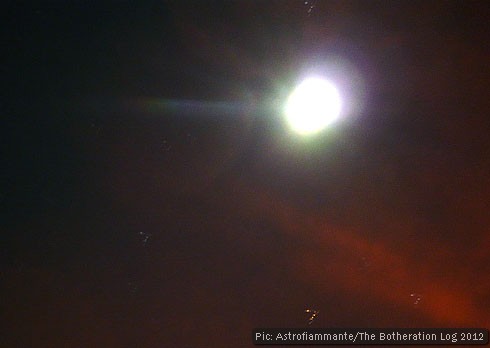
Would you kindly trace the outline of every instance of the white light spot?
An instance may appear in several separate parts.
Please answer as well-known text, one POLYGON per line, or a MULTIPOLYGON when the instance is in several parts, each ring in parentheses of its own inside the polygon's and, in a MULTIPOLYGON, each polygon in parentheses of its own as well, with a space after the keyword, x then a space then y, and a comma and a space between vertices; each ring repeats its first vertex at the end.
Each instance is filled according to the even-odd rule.
POLYGON ((339 116, 341 109, 341 102, 339 93, 333 84, 326 80, 319 78, 308 78, 301 83, 292 93, 288 98, 285 109, 285 115, 288 123, 292 129, 301 134, 310 134, 318 132, 322 130, 336 120, 339 116))
POLYGON ((152 235, 151 233, 146 233, 142 231, 138 232, 139 236, 140 234, 141 241, 144 247, 146 245, 148 241, 152 235))
POLYGON ((420 294, 415 293, 411 293, 410 296, 411 298, 412 296, 413 301, 413 305, 415 306, 419 305, 422 300, 423 296, 420 294))

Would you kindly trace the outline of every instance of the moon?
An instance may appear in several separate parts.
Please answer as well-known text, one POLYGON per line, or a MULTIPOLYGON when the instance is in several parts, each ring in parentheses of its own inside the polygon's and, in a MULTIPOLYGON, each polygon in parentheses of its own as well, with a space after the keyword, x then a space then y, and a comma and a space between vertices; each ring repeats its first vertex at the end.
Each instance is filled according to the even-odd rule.
POLYGON ((334 84, 325 79, 317 77, 311 77, 302 81, 294 90, 288 98, 286 104, 284 111, 287 122, 292 129, 298 133, 304 135, 313 134, 321 131, 338 119, 341 109, 341 99, 338 91, 334 84))

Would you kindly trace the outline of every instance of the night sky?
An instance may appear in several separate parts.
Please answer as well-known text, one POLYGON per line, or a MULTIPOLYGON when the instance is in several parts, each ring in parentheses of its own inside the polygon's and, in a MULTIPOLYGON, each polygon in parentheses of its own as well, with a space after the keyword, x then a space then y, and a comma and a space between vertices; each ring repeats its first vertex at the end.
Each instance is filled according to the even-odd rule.
POLYGON ((486 1, 266 1, 134 1, 52 1, 22 4, 14 0, 2 8, 0 24, 2 43, 1 143, 0 242, 1 347, 251 347, 253 327, 490 327, 490 7, 486 1), (345 104, 344 117, 320 133, 304 137, 289 130, 278 107, 300 78, 309 73, 324 73, 337 83, 345 104), (321 311, 310 326, 306 309, 321 311))

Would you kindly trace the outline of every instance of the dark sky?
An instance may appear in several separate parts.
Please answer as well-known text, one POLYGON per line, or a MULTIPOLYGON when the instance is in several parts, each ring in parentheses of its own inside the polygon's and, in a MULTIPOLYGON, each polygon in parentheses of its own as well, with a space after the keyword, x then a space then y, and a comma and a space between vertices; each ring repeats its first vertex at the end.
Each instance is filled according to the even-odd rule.
POLYGON ((252 347, 251 330, 258 327, 308 327, 306 308, 321 310, 311 327, 490 327, 490 96, 490 10, 486 1, 276 1, 210 2, 115 2, 49 1, 22 5, 12 2, 2 9, 1 120, 1 307, 3 326, 0 347, 252 347), (291 133, 271 103, 282 98, 303 73, 317 71, 335 78, 345 99, 346 116, 327 130, 306 139, 291 133))

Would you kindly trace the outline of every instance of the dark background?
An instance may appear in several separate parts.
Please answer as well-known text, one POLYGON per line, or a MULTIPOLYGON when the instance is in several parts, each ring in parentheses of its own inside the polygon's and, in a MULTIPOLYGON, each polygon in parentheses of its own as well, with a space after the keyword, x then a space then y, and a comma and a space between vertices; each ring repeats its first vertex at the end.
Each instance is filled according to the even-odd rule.
POLYGON ((51 1, 23 4, 11 2, 2 9, 1 171, 1 279, 2 347, 250 347, 253 327, 308 327, 307 309, 321 310, 311 327, 490 327, 489 231, 490 221, 490 131, 489 7, 486 1, 272 1, 180 2, 115 2, 51 1), (290 90, 301 73, 319 65, 342 68, 337 77, 351 108, 348 115, 327 131, 306 139, 288 132, 278 112, 266 106, 290 90))

